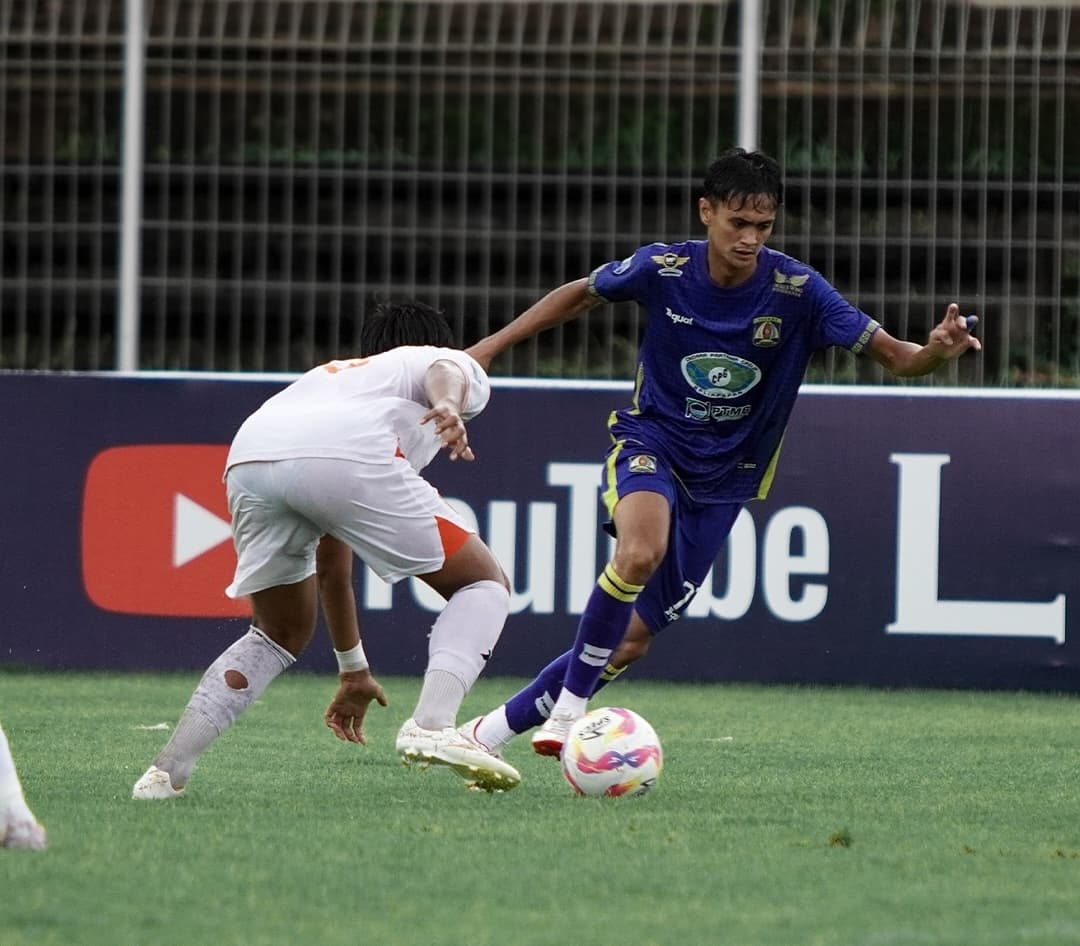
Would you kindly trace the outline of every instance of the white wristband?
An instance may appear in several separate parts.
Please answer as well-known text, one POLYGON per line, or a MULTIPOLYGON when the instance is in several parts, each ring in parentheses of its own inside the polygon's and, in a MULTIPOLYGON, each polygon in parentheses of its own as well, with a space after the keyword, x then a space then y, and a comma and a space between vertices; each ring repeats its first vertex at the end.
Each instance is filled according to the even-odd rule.
POLYGON ((345 651, 334 650, 340 673, 366 670, 369 666, 361 641, 354 647, 345 651))

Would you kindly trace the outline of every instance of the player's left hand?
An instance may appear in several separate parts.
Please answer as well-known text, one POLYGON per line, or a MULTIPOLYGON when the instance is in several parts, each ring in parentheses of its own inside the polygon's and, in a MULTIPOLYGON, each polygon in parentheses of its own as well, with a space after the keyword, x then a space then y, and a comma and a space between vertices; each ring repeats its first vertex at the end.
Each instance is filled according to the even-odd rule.
POLYGON ((469 444, 465 424, 459 413, 451 406, 438 402, 419 419, 422 424, 435 420, 435 434, 440 437, 452 460, 463 459, 471 462, 475 457, 469 444))
POLYGON ((968 350, 981 351, 982 347, 980 340, 972 334, 979 320, 977 315, 961 316, 958 304, 952 302, 948 307, 942 321, 930 331, 929 344, 936 349, 939 356, 946 360, 956 358, 968 350))
POLYGON ((341 673, 339 677, 339 688, 324 715, 324 721, 339 739, 365 745, 366 739, 363 730, 363 723, 368 707, 373 700, 383 707, 387 706, 388 702, 382 687, 368 670, 341 673))

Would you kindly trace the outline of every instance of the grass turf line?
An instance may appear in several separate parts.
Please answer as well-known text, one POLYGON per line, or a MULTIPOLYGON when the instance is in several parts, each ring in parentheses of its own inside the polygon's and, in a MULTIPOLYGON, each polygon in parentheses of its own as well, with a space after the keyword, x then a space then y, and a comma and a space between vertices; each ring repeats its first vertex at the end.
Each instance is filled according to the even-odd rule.
MULTIPOLYGON (((143 727, 175 722, 199 675, 0 673, 0 710, 31 805, 49 828, 51 848, 43 854, 0 850, 0 942, 5 946, 231 944, 470 944, 687 946, 709 942, 756 946, 924 943, 973 946, 1080 943, 1080 842, 1073 697, 1045 695, 618 682, 595 702, 631 706, 654 724, 665 748, 665 768, 656 791, 641 799, 593 800, 574 797, 553 760, 536 757, 521 739, 505 755, 523 771, 523 785, 501 796, 471 792, 448 770, 405 770, 392 751, 396 729, 416 701, 418 679, 385 678, 391 708, 369 714, 367 748, 341 744, 321 724, 334 678, 300 673, 285 675, 204 756, 183 799, 161 804, 132 802, 129 790, 168 734, 143 727)), ((500 701, 523 681, 484 678, 466 701, 462 721, 500 701)))

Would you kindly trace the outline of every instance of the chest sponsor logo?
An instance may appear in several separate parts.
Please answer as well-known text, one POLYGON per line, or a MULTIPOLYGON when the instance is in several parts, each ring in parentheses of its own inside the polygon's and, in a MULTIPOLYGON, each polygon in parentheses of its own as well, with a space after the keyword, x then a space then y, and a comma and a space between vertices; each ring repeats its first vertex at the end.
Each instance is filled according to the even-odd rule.
POLYGON ((653 255, 650 259, 659 266, 658 273, 662 276, 668 276, 681 277, 683 274, 681 267, 691 260, 689 256, 680 256, 674 253, 669 253, 653 255))
POLYGON ((665 307, 665 316, 670 319, 672 323, 679 324, 692 325, 694 321, 693 317, 682 315, 674 312, 670 307, 665 307))
POLYGON ((803 288, 810 278, 810 273, 791 275, 784 274, 779 270, 774 270, 773 277, 773 291, 796 297, 801 297, 803 288))
POLYGON ((685 380, 699 394, 710 399, 729 399, 739 397, 753 388, 761 380, 761 371, 755 364, 740 357, 718 352, 707 352, 690 355, 682 359, 681 368, 685 380))
POLYGON ((780 344, 782 319, 776 316, 762 316, 753 319, 753 332, 752 341, 754 346, 763 348, 774 347, 780 344))

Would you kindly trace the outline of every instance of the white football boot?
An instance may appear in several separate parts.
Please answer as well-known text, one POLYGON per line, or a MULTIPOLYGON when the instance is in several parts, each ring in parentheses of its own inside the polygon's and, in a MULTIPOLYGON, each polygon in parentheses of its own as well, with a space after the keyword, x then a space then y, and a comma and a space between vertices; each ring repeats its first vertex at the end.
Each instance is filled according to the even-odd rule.
POLYGON ((161 800, 174 798, 182 794, 184 789, 175 789, 172 785, 169 773, 152 765, 133 786, 132 798, 139 800, 161 800))
POLYGON ((572 727, 581 716, 565 711, 558 711, 553 713, 533 735, 531 741, 533 749, 538 755, 559 757, 572 727))
POLYGON ((402 726, 397 735, 396 749, 405 764, 419 763, 424 766, 431 764, 447 766, 475 787, 489 792, 509 790, 519 784, 521 776, 515 768, 487 750, 465 733, 451 726, 437 730, 422 729, 411 717, 402 726))

